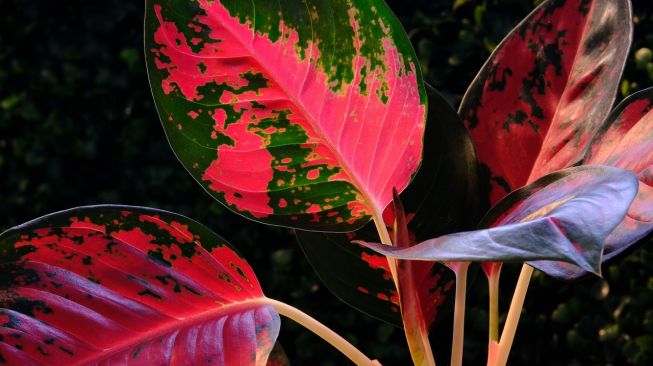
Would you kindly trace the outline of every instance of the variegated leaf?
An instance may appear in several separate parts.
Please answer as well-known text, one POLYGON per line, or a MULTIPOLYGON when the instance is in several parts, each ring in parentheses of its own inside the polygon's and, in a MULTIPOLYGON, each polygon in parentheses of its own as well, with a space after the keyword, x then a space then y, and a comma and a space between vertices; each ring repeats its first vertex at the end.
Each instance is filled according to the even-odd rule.
POLYGON ((582 159, 586 146, 611 109, 632 38, 631 4, 629 0, 546 0, 508 35, 495 50, 467 91, 459 111, 469 130, 481 163, 487 167, 491 187, 490 200, 493 205, 510 192, 549 173, 573 165, 582 159))
MULTIPOLYGON (((442 96, 434 90, 429 89, 429 121, 425 133, 425 147, 423 163, 414 180, 400 196, 406 210, 411 244, 456 231, 471 229, 478 220, 476 174, 476 160, 470 139, 456 113, 442 96)), ((327 287, 342 300, 361 311, 400 327, 404 325, 399 313, 399 298, 389 270, 387 259, 382 255, 356 245, 351 245, 351 240, 379 241, 373 224, 369 224, 364 228, 353 233, 335 234, 296 231, 299 242, 309 261, 327 287)), ((429 263, 414 263, 412 267, 412 278, 418 291, 424 320, 428 328, 438 316, 452 308, 453 274, 444 265, 429 263)), ((391 232, 395 218, 391 205, 386 208, 383 217, 386 225, 391 232)))
POLYGON ((169 140, 179 159, 200 184, 214 197, 238 213, 266 223, 306 229, 346 231, 359 228, 375 215, 379 216, 392 198, 392 187, 405 188, 420 164, 426 108, 426 99, 415 54, 401 25, 382 0, 256 0, 252 1, 232 0, 208 1, 147 0, 146 31, 147 64, 155 101, 169 140))
POLYGON ((0 364, 20 365, 265 365, 278 333, 280 322, 277 312, 263 301, 265 297, 251 268, 224 240, 203 226, 182 216, 152 209, 118 206, 97 206, 79 208, 52 214, 0 234, 0 325, 0 364))

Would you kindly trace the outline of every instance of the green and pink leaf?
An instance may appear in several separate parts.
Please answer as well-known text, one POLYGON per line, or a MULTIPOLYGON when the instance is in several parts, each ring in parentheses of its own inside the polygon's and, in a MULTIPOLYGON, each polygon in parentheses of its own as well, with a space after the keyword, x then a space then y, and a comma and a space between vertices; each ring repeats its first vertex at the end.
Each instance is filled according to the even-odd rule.
POLYGON ((288 1, 272 2, 265 0, 246 2, 231 0, 214 1, 198 0, 181 3, 168 0, 147 0, 146 45, 148 69, 155 101, 170 143, 181 162, 209 193, 236 212, 263 222, 298 228, 341 231, 359 228, 374 215, 379 215, 392 199, 392 187, 405 188, 420 164, 426 108, 426 101, 416 57, 402 27, 384 2, 379 0, 349 1, 321 0, 309 3, 288 1))
MULTIPOLYGON (((409 186, 400 196, 406 210, 410 240, 412 244, 452 232, 471 229, 478 221, 477 195, 476 160, 473 147, 465 129, 455 111, 435 90, 427 89, 429 96, 429 119, 425 133, 425 151, 421 168, 409 186)), ((299 242, 310 263, 326 286, 339 298, 360 311, 400 327, 403 326, 399 309, 399 298, 385 257, 368 249, 351 244, 351 240, 379 241, 374 224, 370 224, 354 233, 337 234, 296 231, 299 242)), ((450 270, 439 263, 413 263, 412 276, 418 290, 424 318, 428 328, 442 314, 453 308, 453 297, 449 295, 453 289, 454 279, 450 270)), ((391 233, 395 219, 393 208, 390 204, 383 213, 383 221, 391 233)))

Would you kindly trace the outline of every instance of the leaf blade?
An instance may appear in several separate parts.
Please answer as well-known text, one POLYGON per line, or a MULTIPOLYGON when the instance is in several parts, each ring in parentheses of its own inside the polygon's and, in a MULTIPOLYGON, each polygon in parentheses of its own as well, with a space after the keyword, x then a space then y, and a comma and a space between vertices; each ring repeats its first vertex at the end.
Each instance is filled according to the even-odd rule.
POLYGON ((467 91, 459 111, 469 130, 480 160, 490 170, 490 203, 495 204, 508 193, 549 173, 572 165, 581 160, 586 146, 600 123, 609 113, 632 38, 630 1, 595 0, 591 1, 566 0, 562 1, 545 1, 515 28, 495 50, 467 91))
MULTIPOLYGON (((651 185, 651 167, 653 163, 651 131, 653 131, 653 89, 649 88, 632 95, 619 104, 602 125, 590 144, 588 148, 584 163, 591 164, 603 164, 631 170, 638 175, 639 181, 638 193, 624 220, 610 235, 606 240, 604 252, 603 263, 608 263, 630 252, 646 242, 646 239, 653 230, 653 189, 651 185)), ((580 279, 588 274, 576 268, 560 264, 560 268, 551 268, 548 274, 567 281, 580 279)))
MULTIPOLYGON (((482 211, 477 202, 477 168, 473 145, 456 112, 436 90, 428 87, 429 103, 429 121, 425 133, 425 151, 421 168, 407 189, 399 195, 406 208, 408 224, 412 243, 459 230, 470 229, 478 220, 478 212, 482 211)), ((378 241, 374 225, 369 224, 364 228, 353 233, 342 234, 316 233, 296 230, 298 241, 311 265, 327 288, 344 302, 364 313, 399 327, 404 327, 399 314, 399 298, 385 258, 377 253, 350 243, 354 239, 369 241, 378 241)), ((453 307, 453 301, 448 295, 453 289, 453 274, 446 267, 439 264, 414 263, 413 268, 413 278, 419 291, 427 328, 436 320, 437 316, 453 307)), ((389 231, 393 231, 394 214, 389 206, 384 213, 383 218, 389 231)))
POLYGON ((420 162, 426 103, 420 73, 413 50, 401 26, 384 2, 376 0, 353 3, 328 0, 316 1, 310 9, 305 3, 256 1, 248 4, 232 1, 200 2, 184 7, 165 0, 149 0, 146 14, 148 69, 155 100, 167 135, 180 161, 211 195, 238 213, 267 223, 305 229, 346 231, 360 227, 391 202, 391 187, 405 188, 420 162))
POLYGON ((265 364, 279 330, 279 317, 272 307, 265 304, 263 294, 251 269, 225 241, 199 224, 182 216, 162 211, 124 206, 92 206, 59 212, 17 227, 0 235, 2 266, 5 270, 0 293, 3 310, 1 318, 5 331, 32 334, 32 338, 14 338, 24 356, 46 363, 117 361, 146 364, 174 364, 186 359, 195 363, 234 364, 265 364))
POLYGON ((549 262, 541 260, 560 260, 570 262, 590 272, 600 273, 601 256, 604 240, 621 221, 636 194, 637 180, 633 174, 625 170, 607 167, 588 166, 568 169, 554 174, 558 179, 547 177, 511 194, 506 200, 507 204, 499 204, 492 216, 492 228, 453 234, 426 241, 407 249, 393 248, 372 243, 360 243, 382 254, 405 260, 508 262, 528 262, 533 266, 546 272, 549 262))

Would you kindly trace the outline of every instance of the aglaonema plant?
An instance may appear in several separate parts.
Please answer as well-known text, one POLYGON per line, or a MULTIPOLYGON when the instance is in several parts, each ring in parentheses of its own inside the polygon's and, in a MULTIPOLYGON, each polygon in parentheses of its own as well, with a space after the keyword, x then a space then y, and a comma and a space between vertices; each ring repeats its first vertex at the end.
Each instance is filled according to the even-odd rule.
MULTIPOLYGON (((145 52, 152 91, 168 140, 181 163, 212 197, 241 215, 263 223, 295 228, 301 247, 322 280, 339 298, 365 313, 403 328, 414 365, 436 365, 428 331, 441 313, 454 309, 451 365, 463 363, 465 294, 469 264, 480 262, 489 284, 488 365, 506 365, 533 267, 564 281, 601 273, 601 264, 635 248, 653 229, 651 187, 653 94, 650 89, 634 95, 610 112, 632 37, 630 3, 625 0, 546 0, 500 43, 471 85, 457 112, 423 81, 417 58, 402 26, 382 0, 252 0, 146 0, 145 52), (499 320, 499 275, 503 263, 524 263, 502 332, 499 320)), ((0 234, 2 265, 0 363, 19 365, 102 364, 137 365, 289 365, 277 338, 280 314, 295 320, 328 341, 358 365, 380 364, 319 322, 291 306, 264 296, 252 269, 225 240, 189 218, 158 210, 125 206, 91 206, 51 214, 0 234)))

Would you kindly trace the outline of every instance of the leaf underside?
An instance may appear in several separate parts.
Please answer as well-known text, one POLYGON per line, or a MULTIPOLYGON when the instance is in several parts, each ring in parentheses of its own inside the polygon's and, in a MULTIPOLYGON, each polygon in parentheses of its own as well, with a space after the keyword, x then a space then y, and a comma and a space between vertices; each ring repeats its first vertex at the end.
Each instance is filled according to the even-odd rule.
POLYGON ((3 275, 0 280, 0 364, 19 365, 67 365, 72 364, 119 365, 265 365, 279 330, 279 316, 271 307, 260 302, 264 297, 252 269, 224 240, 201 225, 180 215, 151 209, 121 206, 93 206, 74 209, 53 214, 12 229, 0 235, 0 256, 3 275))
MULTIPOLYGON (((473 147, 464 127, 453 109, 435 90, 427 89, 429 93, 429 121, 425 133, 425 148, 422 166, 409 186, 400 196, 407 213, 408 227, 411 234, 410 240, 414 243, 457 231, 469 229, 478 222, 477 211, 476 160, 473 147)), ((352 245, 351 240, 379 241, 374 225, 368 223, 366 227, 353 233, 337 234, 296 231, 299 242, 310 263, 326 286, 339 298, 360 311, 399 327, 403 326, 399 311, 399 300, 395 286, 390 274, 387 259, 383 256, 357 245, 352 245)), ((428 328, 440 314, 453 309, 453 297, 448 295, 453 291, 454 276, 444 265, 429 263, 416 263, 412 266, 414 284, 418 290, 424 318, 428 328)), ((383 214, 386 226, 391 230, 395 218, 390 205, 383 214)))
POLYGON ((492 209, 485 221, 492 228, 443 236, 405 249, 390 247, 377 244, 363 243, 368 247, 382 254, 400 259, 442 261, 490 261, 513 262, 536 261, 528 263, 546 272, 550 266, 557 263, 542 260, 566 261, 594 273, 600 273, 601 254, 605 238, 622 220, 637 191, 637 180, 633 173, 626 170, 600 166, 584 166, 564 170, 545 177, 522 189, 514 192, 492 209))
MULTIPOLYGON (((603 164, 631 170, 638 175, 639 181, 638 193, 622 223, 608 237, 605 244, 603 262, 607 263, 620 257, 648 241, 647 237, 653 230, 653 88, 649 88, 633 95, 626 99, 614 110, 601 127, 590 144, 584 163, 589 164, 603 164)), ((587 275, 587 273, 575 267, 560 264, 561 268, 549 274, 564 280, 575 280, 587 275)))
POLYGON ((512 31, 495 50, 467 91, 459 110, 474 142, 479 160, 489 171, 490 203, 494 204, 510 192, 549 173, 571 166, 581 160, 588 142, 611 109, 632 38, 631 4, 629 0, 549 0, 544 2, 512 31))
POLYGON ((154 98, 168 138, 178 158, 199 183, 215 198, 239 214, 266 223, 313 230, 345 231, 358 229, 375 214, 380 214, 391 200, 392 188, 404 189, 420 164, 426 108, 426 99, 415 54, 401 25, 382 0, 314 0, 196 1, 148 0, 146 4, 146 59, 154 98))

